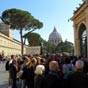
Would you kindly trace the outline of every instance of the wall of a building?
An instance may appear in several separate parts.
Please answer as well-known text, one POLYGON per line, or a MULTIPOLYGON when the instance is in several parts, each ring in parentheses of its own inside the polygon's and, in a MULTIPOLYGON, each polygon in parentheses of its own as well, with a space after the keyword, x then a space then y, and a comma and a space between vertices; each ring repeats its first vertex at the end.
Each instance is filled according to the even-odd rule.
POLYGON ((84 24, 86 28, 87 34, 87 58, 88 56, 88 25, 87 27, 88 23, 88 3, 84 2, 83 3, 74 13, 74 14, 72 18, 74 31, 74 44, 75 42, 74 51, 74 55, 80 56, 81 54, 81 49, 80 45, 81 41, 80 42, 79 32, 82 30, 79 28, 81 24, 84 24))
MULTIPOLYGON (((0 54, 4 54, 6 56, 13 55, 11 54, 17 55, 21 55, 21 44, 18 40, 14 39, 13 38, 13 32, 9 27, 9 26, 3 23, 1 23, 0 26, 0 54)), ((26 51, 27 46, 25 44, 24 46, 24 53, 25 55, 26 51)))
POLYGON ((0 34, 0 53, 4 53, 4 55, 8 56, 6 55, 16 54, 14 55, 18 54, 21 54, 21 43, 16 41, 13 39, 13 40, 1 33, 0 34))
MULTIPOLYGON (((11 29, 9 29, 9 26, 5 24, 1 23, 0 26, 0 54, 4 54, 5 56, 9 56, 13 54, 16 55, 21 55, 21 42, 15 39, 13 39, 12 35, 13 37, 13 33, 11 29), (3 31, 3 29, 4 29, 4 30, 3 31)), ((22 50, 24 50, 23 54, 40 54, 40 47, 30 47, 26 45, 24 45, 24 49, 22 50)))

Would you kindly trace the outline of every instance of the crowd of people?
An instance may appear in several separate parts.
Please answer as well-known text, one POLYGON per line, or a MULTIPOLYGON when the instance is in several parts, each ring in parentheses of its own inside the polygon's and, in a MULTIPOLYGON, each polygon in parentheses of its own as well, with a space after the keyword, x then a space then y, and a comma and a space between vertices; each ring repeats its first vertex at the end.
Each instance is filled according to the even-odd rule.
POLYGON ((7 57, 4 56, 4 54, 0 54, 0 63, 5 63, 7 57))
POLYGON ((6 69, 7 67, 9 68, 5 70, 7 70, 9 74, 8 83, 8 88, 88 88, 88 62, 87 58, 83 57, 70 56, 57 54, 47 54, 46 56, 34 55, 26 55, 20 56, 11 55, 11 57, 8 61, 7 60, 8 64, 6 64, 6 69))

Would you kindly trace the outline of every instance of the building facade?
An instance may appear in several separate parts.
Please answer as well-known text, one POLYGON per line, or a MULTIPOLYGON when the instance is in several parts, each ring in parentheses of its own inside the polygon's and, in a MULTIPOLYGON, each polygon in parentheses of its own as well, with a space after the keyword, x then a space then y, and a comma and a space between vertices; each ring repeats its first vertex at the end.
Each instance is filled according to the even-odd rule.
MULTIPOLYGON (((9 56, 13 54, 16 55, 21 55, 21 42, 20 42, 17 40, 13 38, 13 33, 9 26, 3 23, 0 23, 0 54, 4 54, 5 56, 9 56)), ((26 48, 29 46, 24 45, 24 54, 26 54, 26 48)))
POLYGON ((51 34, 49 36, 48 42, 53 44, 58 45, 62 40, 61 36, 57 31, 55 27, 54 28, 52 33, 51 31, 51 34))
POLYGON ((78 4, 80 5, 74 12, 74 14, 72 18, 70 19, 73 21, 74 35, 74 45, 75 43, 74 50, 74 54, 78 56, 85 55, 88 57, 88 0, 83 0, 83 3, 82 4, 78 4))

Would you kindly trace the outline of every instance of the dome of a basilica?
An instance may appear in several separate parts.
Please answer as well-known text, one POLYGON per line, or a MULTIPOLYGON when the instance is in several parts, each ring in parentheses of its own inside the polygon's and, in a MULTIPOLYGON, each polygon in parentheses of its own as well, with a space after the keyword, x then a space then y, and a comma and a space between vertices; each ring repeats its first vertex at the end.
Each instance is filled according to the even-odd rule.
POLYGON ((49 36, 49 40, 47 40, 51 43, 52 43, 56 45, 62 41, 61 35, 57 32, 56 28, 54 27, 53 31, 49 36))

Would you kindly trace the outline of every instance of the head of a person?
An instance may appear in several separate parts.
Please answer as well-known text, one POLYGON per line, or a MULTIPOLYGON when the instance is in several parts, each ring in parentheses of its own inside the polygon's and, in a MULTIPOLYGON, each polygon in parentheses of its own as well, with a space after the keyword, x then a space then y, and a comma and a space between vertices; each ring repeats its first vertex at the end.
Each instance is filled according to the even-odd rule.
POLYGON ((35 70, 35 74, 40 75, 42 75, 44 73, 45 69, 44 65, 37 65, 35 70))
POLYGON ((13 62, 11 63, 16 65, 16 63, 17 63, 15 59, 14 59, 11 61, 13 62))
POLYGON ((37 63, 38 64, 40 64, 41 57, 36 56, 38 57, 36 57, 37 63))
POLYGON ((60 70, 59 67, 58 62, 56 61, 50 61, 49 64, 49 69, 52 71, 58 72, 60 70))
POLYGON ((28 65, 31 63, 30 57, 29 59, 26 55, 25 58, 24 62, 27 66, 28 65))
POLYGON ((66 64, 70 64, 70 58, 69 57, 65 57, 65 62, 66 64))
POLYGON ((17 64, 20 64, 21 62, 21 58, 17 58, 17 64))
POLYGON ((13 55, 11 55, 11 59, 15 59, 15 56, 13 55))
POLYGON ((81 71, 83 71, 84 66, 84 62, 81 60, 77 60, 75 64, 75 66, 76 70, 81 71))
POLYGON ((46 60, 47 59, 43 58, 39 61, 41 61, 41 64, 45 64, 46 60))

